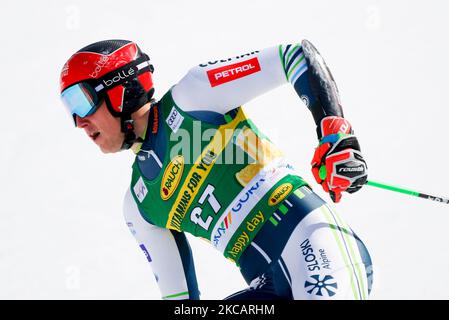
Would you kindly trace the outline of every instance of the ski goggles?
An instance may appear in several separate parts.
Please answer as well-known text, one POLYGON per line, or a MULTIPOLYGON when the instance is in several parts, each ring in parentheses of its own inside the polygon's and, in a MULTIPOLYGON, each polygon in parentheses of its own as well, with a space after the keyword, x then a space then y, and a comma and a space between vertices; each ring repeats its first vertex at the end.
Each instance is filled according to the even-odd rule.
POLYGON ((95 113, 101 103, 101 97, 90 84, 83 82, 71 86, 62 92, 61 98, 69 113, 73 118, 76 126, 76 116, 83 118, 95 113))
MULTIPOLYGON (((143 54, 142 56, 118 69, 110 72, 98 79, 90 79, 72 85, 64 90, 61 94, 62 101, 69 113, 73 118, 76 127, 76 116, 83 118, 93 114, 97 111, 102 102, 106 99, 106 103, 110 103, 107 95, 107 91, 136 78, 138 74, 148 71, 153 72, 153 67, 150 63, 147 55, 143 54)), ((128 91, 133 91, 131 87, 128 91)), ((136 92, 134 95, 138 95, 136 92)))

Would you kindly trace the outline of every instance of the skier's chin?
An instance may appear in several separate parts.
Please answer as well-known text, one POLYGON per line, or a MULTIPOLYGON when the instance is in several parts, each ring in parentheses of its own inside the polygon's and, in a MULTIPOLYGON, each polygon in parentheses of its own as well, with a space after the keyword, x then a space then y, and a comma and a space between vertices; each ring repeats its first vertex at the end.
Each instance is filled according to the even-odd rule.
POLYGON ((116 147, 114 147, 109 144, 105 143, 105 141, 95 141, 95 142, 100 149, 102 153, 106 154, 115 153, 119 151, 120 151, 120 146, 116 147))
POLYGON ((101 153, 107 154, 116 153, 120 151, 120 148, 111 148, 100 146, 99 146, 101 151, 103 152, 101 153))

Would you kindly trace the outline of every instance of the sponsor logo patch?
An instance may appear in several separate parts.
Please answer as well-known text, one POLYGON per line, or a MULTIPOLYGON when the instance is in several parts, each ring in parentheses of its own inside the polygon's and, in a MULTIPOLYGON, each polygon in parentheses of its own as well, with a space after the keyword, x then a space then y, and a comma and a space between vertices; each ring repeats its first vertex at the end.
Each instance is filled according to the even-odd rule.
POLYGON ((178 155, 172 159, 172 160, 168 165, 164 172, 161 184, 160 195, 163 200, 168 200, 173 194, 177 188, 182 177, 184 166, 184 156, 178 155))
POLYGON ((148 193, 148 189, 147 189, 142 177, 140 177, 137 181, 133 188, 133 190, 136 196, 140 203, 142 203, 148 193))
MULTIPOLYGON (((292 167, 286 163, 283 158, 279 158, 267 165, 253 178, 251 183, 245 186, 237 196, 236 196, 224 211, 229 215, 222 215, 217 221, 211 233, 210 239, 212 244, 221 252, 227 252, 229 248, 233 247, 233 238, 236 239, 235 233, 240 226, 244 227, 246 219, 250 216, 253 209, 257 204, 267 193, 272 188, 284 177, 291 172, 292 167)), ((252 229, 252 226, 247 225, 248 228, 252 229)), ((246 236, 242 233, 243 239, 246 236)), ((247 229, 247 233, 251 230, 247 229)))
POLYGON ((260 178, 255 184, 251 186, 241 198, 239 198, 236 204, 228 214, 216 231, 214 232, 212 237, 214 245, 218 247, 220 240, 232 224, 232 213, 238 213, 240 210, 245 209, 245 205, 251 205, 252 200, 251 199, 255 196, 255 192, 262 186, 265 181, 265 178, 260 178))
POLYGON ((252 74, 260 71, 261 69, 258 59, 256 57, 251 59, 233 64, 221 67, 207 71, 207 74, 212 88, 213 87, 235 80, 252 74))
POLYGON ((180 127, 184 119, 184 118, 174 106, 173 107, 169 115, 166 120, 167 124, 175 134, 180 127))
POLYGON ((152 133, 155 134, 157 133, 159 124, 159 116, 157 107, 156 106, 151 108, 153 108, 153 118, 152 133))
POLYGON ((300 97, 303 102, 306 106, 308 109, 310 105, 310 101, 307 95, 301 95, 301 97, 300 97))
POLYGON ((292 191, 293 187, 291 183, 284 183, 274 190, 272 194, 271 194, 269 198, 268 203, 271 207, 279 203, 287 197, 291 191, 292 191))
POLYGON ((151 256, 150 255, 146 248, 142 243, 140 246, 141 249, 144 253, 148 261, 148 262, 152 262, 151 256))
POLYGON ((222 63, 229 62, 235 60, 240 60, 242 59, 258 53, 260 52, 257 50, 250 53, 248 53, 234 57, 219 60, 211 61, 198 65, 201 67, 206 67, 217 64, 218 63, 222 63))
POLYGON ((129 222, 127 222, 127 225, 129 229, 132 234, 132 235, 136 235, 136 232, 134 228, 133 223, 129 222))
POLYGON ((242 232, 236 239, 234 243, 226 253, 235 260, 239 258, 242 253, 247 247, 250 243, 255 234, 260 228, 263 224, 265 220, 264 214, 259 210, 257 213, 253 213, 251 217, 246 221, 246 228, 242 232))
POLYGON ((335 295, 338 288, 338 284, 333 277, 329 275, 325 275, 322 277, 317 274, 315 275, 311 275, 309 279, 305 282, 304 287, 307 291, 307 293, 312 294, 319 296, 325 296, 324 293, 331 297, 335 295))
POLYGON ((198 162, 192 167, 185 180, 175 201, 169 214, 169 217, 167 221, 166 228, 180 231, 181 224, 200 189, 204 181, 214 164, 217 158, 217 154, 212 151, 213 148, 206 148, 203 152, 198 162))

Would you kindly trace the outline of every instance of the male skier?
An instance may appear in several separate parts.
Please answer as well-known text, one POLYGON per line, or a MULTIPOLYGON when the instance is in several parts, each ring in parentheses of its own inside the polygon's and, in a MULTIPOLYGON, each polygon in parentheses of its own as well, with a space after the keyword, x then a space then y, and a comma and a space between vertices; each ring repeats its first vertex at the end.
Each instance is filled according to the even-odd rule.
MULTIPOLYGON (((134 42, 126 40, 105 40, 88 45, 71 56, 61 71, 61 98, 73 117, 76 126, 83 129, 90 138, 105 154, 131 149, 136 153, 130 187, 124 199, 124 213, 127 224, 149 261, 158 283, 163 299, 200 299, 192 256, 185 232, 204 239, 237 265, 249 287, 232 295, 227 299, 367 299, 372 286, 372 264, 365 246, 348 225, 311 188, 294 169, 283 155, 246 115, 241 106, 252 99, 283 84, 290 83, 312 114, 315 122, 318 141, 311 164, 314 177, 335 203, 339 202, 344 191, 351 193, 359 190, 367 180, 367 167, 351 125, 344 117, 335 82, 321 55, 309 41, 305 40, 297 44, 281 45, 220 60, 213 60, 194 67, 159 100, 154 99, 153 68, 149 58, 134 42)), ((275 117, 276 109, 268 111, 275 117)))

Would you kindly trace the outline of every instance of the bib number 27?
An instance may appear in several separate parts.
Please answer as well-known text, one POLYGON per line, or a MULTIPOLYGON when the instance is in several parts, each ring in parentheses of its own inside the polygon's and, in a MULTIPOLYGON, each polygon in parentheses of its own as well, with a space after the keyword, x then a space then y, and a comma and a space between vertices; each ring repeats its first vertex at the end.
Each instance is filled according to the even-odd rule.
MULTIPOLYGON (((199 205, 203 205, 205 202, 207 200, 215 214, 220 210, 221 206, 217 199, 213 193, 215 189, 215 186, 208 184, 198 201, 199 205)), ((208 216, 205 221, 201 216, 203 208, 197 205, 192 211, 191 216, 190 214, 191 221, 206 230, 208 230, 212 221, 213 221, 213 216, 208 216)))

